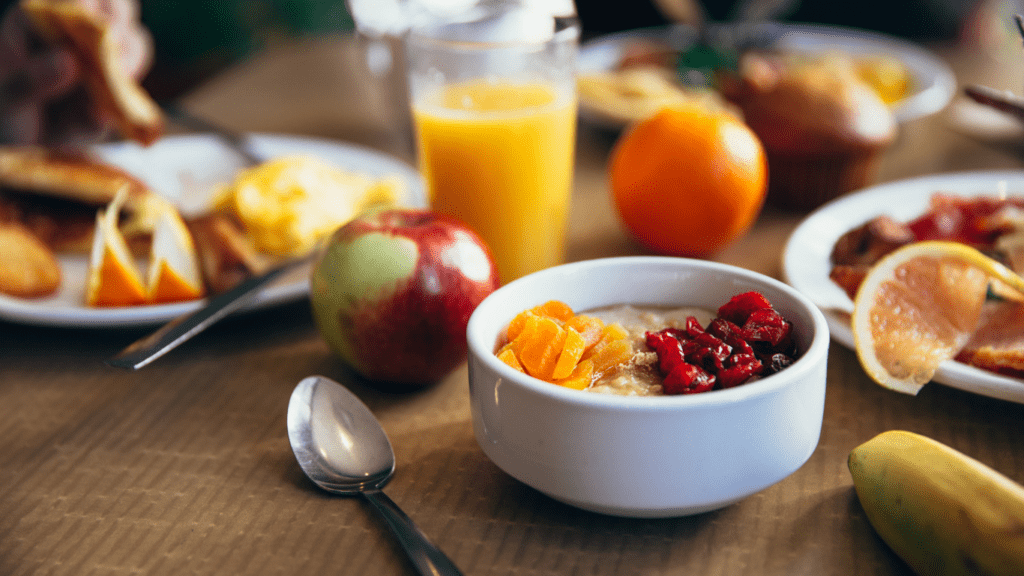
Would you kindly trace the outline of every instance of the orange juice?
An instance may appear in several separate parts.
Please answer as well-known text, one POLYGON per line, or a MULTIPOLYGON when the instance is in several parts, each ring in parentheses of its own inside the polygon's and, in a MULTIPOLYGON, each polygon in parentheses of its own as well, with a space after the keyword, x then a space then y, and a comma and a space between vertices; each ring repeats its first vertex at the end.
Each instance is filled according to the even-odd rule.
POLYGON ((426 181, 432 209, 457 217, 475 229, 491 247, 503 284, 527 274, 562 262, 572 185, 576 116, 575 98, 542 84, 518 84, 480 80, 447 86, 414 102, 413 111, 417 133, 420 169, 426 181))

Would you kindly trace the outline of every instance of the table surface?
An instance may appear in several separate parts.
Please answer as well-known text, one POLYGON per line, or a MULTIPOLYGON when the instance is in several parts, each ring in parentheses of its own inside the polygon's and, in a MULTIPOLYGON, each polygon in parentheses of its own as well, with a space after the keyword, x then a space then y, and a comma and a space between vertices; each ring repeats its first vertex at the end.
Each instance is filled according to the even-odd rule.
MULTIPOLYGON (((147 330, 61 329, 0 322, 0 574, 292 574, 296 573, 405 574, 412 570, 386 527, 360 499, 327 496, 306 479, 294 460, 286 435, 286 406, 293 387, 305 376, 320 373, 345 383, 377 414, 390 436, 397 456, 397 471, 386 491, 467 574, 788 574, 909 574, 909 570, 872 531, 856 498, 845 462, 851 449, 880 432, 900 428, 922 433, 961 449, 1018 481, 1024 480, 1024 406, 930 384, 916 398, 884 390, 868 379, 851 351, 834 343, 830 351, 824 421, 819 445, 807 463, 785 480, 725 509, 691 517, 645 520, 601 516, 562 505, 513 479, 490 462, 476 444, 470 422, 465 365, 434 386, 415 393, 384 393, 359 383, 326 348, 303 301, 227 320, 137 373, 110 368, 101 362, 147 330)), ((281 44, 218 76, 188 96, 184 105, 225 125, 242 130, 309 135, 365 144, 411 160, 403 127, 388 110, 394 105, 365 74, 358 43, 344 36, 281 44)), ((956 103, 941 113, 903 125, 896 143, 883 158, 877 181, 948 171, 1022 168, 1021 139, 962 129, 956 103)), ((610 202, 604 166, 616 135, 582 124, 579 129, 575 191, 568 246, 568 260, 645 253, 620 228, 610 202)), ((931 47, 954 68, 961 85, 976 82, 1002 89, 1020 90, 1020 38, 998 36, 971 43, 931 47)), ((747 236, 713 258, 778 277, 784 241, 805 215, 768 208, 747 236)))

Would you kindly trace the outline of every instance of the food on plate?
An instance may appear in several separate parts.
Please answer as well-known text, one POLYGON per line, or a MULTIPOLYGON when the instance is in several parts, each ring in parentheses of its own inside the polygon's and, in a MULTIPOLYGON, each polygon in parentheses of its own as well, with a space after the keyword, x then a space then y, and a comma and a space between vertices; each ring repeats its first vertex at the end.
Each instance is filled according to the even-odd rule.
POLYGON ((838 59, 837 65, 843 65, 852 66, 860 78, 873 88, 886 104, 892 105, 907 97, 911 92, 914 86, 914 80, 910 71, 904 63, 896 57, 882 54, 852 56, 836 53, 830 53, 825 56, 834 60, 838 59))
POLYGON ((580 74, 577 85, 579 96, 592 112, 615 123, 626 124, 652 116, 664 107, 681 103, 692 103, 709 108, 739 112, 732 109, 719 93, 711 89, 690 87, 681 84, 673 70, 663 66, 649 64, 616 70, 580 74))
POLYGON ((259 275, 266 271, 273 259, 257 250, 252 239, 233 215, 221 212, 211 212, 187 219, 186 223, 195 241, 203 279, 208 291, 213 294, 222 293, 251 277, 259 275))
POLYGON ((0 219, 0 293, 25 298, 35 298, 50 295, 59 288, 62 275, 59 265, 52 251, 40 240, 23 226, 15 222, 4 222, 0 219))
MULTIPOLYGON (((221 188, 212 205, 185 217, 176 206, 134 176, 87 153, 65 153, 38 147, 0 148, 0 226, 18 226, 37 239, 55 262, 55 254, 84 253, 91 257, 84 302, 89 306, 127 306, 192 300, 226 291, 242 281, 265 271, 272 263, 291 256, 309 253, 317 242, 360 211, 376 205, 394 204, 402 191, 397 177, 377 178, 336 168, 321 160, 304 156, 283 156, 239 173, 235 181, 221 188), (148 269, 144 278, 136 262, 144 262, 148 269)), ((24 278, 31 270, 25 261, 10 258, 3 273, 24 278)))
MULTIPOLYGON (((987 196, 967 197, 935 192, 925 213, 908 222, 900 222, 888 216, 878 216, 842 235, 832 249, 830 278, 853 299, 865 276, 880 258, 899 248, 919 241, 932 240, 952 241, 972 247, 1010 268, 1019 276, 1024 270, 1024 198, 1009 196, 987 196)), ((958 361, 994 372, 1024 378, 1024 307, 1020 306, 1021 294, 995 277, 988 285, 989 296, 985 302, 977 325, 973 327, 969 338, 956 355, 958 361)))
POLYGON ((101 110, 112 117, 119 132, 126 138, 148 145, 160 138, 164 130, 164 117, 159 107, 145 90, 130 76, 118 57, 116 41, 107 24, 79 3, 67 0, 22 0, 21 6, 40 32, 51 39, 66 44, 77 57, 85 71, 86 85, 92 97, 101 110))
MULTIPOLYGON (((695 57, 696 50, 678 51, 665 42, 653 40, 637 40, 624 46, 621 58, 610 70, 580 72, 578 88, 580 99, 587 109, 611 120, 626 123, 644 118, 659 109, 661 103, 697 99, 705 104, 728 105, 714 85, 716 72, 734 67, 742 56, 734 49, 710 49, 706 47, 695 57), (695 71, 699 74, 695 83, 692 77, 695 71), (701 68, 708 67, 707 71, 695 68, 698 62, 701 68), (706 72, 710 72, 710 82, 706 72)), ((751 47, 742 53, 756 55, 760 64, 767 64, 766 59, 783 61, 792 64, 820 66, 854 75, 856 79, 873 90, 883 102, 891 106, 906 98, 914 88, 914 78, 909 69, 899 58, 885 54, 852 54, 837 50, 815 53, 766 47, 751 47)), ((774 64, 760 70, 768 72, 778 64, 774 64)))
MULTIPOLYGON (((998 280, 1024 297, 1024 279, 993 259, 964 244, 947 241, 926 241, 909 244, 887 255, 869 269, 855 297, 851 325, 858 357, 868 375, 884 387, 914 395, 930 380, 941 363, 957 356, 976 332, 986 306, 991 306, 986 297, 992 279, 998 280)), ((1024 347, 1016 350, 1002 350, 1005 354, 1024 359, 1024 347)))
POLYGON ((122 210, 134 225, 122 230, 134 252, 146 251, 152 229, 140 219, 145 204, 156 195, 139 179, 84 152, 63 152, 35 146, 20 147, 0 147, 0 220, 20 222, 55 252, 89 252, 96 211, 111 202, 118 191, 124 188, 129 191, 122 210))
POLYGON ((147 279, 147 302, 155 304, 193 300, 203 297, 206 292, 199 261, 192 235, 175 206, 164 200, 154 229, 148 266, 147 279))
POLYGON ((982 318, 968 341, 956 356, 956 360, 986 370, 1005 375, 1024 378, 1024 303, 1009 301, 994 301, 988 303, 982 312, 982 318))
POLYGON ((888 546, 918 574, 963 574, 1018 575, 1024 573, 1024 541, 1020 529, 1024 524, 1024 487, 997 471, 951 447, 924 436, 906 431, 895 430, 885 432, 854 448, 849 455, 848 464, 857 496, 871 525, 888 546))
POLYGON ((598 393, 638 396, 690 394, 734 387, 779 371, 790 365, 798 355, 792 335, 792 325, 773 308, 770 302, 756 291, 735 295, 715 313, 697 308, 673 309, 624 305, 596 309, 577 314, 563 302, 551 301, 520 312, 510 322, 495 352, 499 360, 520 371, 542 380, 575 389, 598 393))
POLYGON ((741 109, 745 123, 758 135, 766 150, 770 172, 768 201, 783 208, 799 210, 809 210, 843 194, 862 187, 872 178, 879 156, 895 139, 896 124, 890 109, 876 92, 852 70, 827 59, 787 58, 748 52, 741 59, 736 74, 723 75, 721 90, 726 98, 741 109))
POLYGON ((641 244, 658 253, 682 256, 707 256, 724 248, 745 234, 761 211, 769 179, 764 150, 758 138, 746 125, 729 113, 688 104, 666 108, 651 117, 636 123, 621 134, 612 151, 609 166, 611 192, 618 215, 626 227, 641 244))
POLYGON ((120 209, 126 197, 126 193, 121 193, 104 209, 97 213, 95 229, 87 273, 85 304, 92 307, 136 306, 147 303, 147 291, 141 274, 123 236, 118 228, 120 209))
POLYGON ((128 192, 122 191, 106 208, 98 212, 87 274, 86 305, 96 307, 128 306, 166 303, 198 299, 206 295, 193 239, 176 207, 167 200, 159 199, 154 204, 157 213, 145 277, 140 271, 119 227, 121 207, 128 192))
POLYGON ((240 172, 218 195, 215 207, 233 214, 252 238, 258 251, 279 257, 296 256, 308 253, 318 242, 362 211, 372 206, 396 204, 402 187, 396 177, 376 178, 365 174, 347 171, 312 156, 291 155, 276 158, 240 172))
POLYGON ((120 190, 127 189, 128 196, 123 207, 126 216, 132 216, 133 228, 123 231, 134 251, 146 251, 152 230, 133 215, 143 210, 143 205, 155 195, 141 180, 115 166, 103 162, 83 152, 60 152, 39 147, 0 147, 0 219, 18 221, 53 250, 59 252, 87 252, 92 241, 92 230, 97 209, 109 204, 120 190))
POLYGON ((1024 273, 1024 196, 985 196, 967 197, 938 192, 931 197, 927 211, 908 222, 900 222, 887 215, 878 216, 843 234, 835 244, 830 254, 832 266, 830 277, 853 298, 861 280, 868 269, 883 256, 906 244, 927 240, 947 240, 962 243, 978 249, 1006 265, 1019 274, 1024 273))
POLYGON ((99 160, 83 152, 62 151, 38 146, 9 146, 0 148, 0 188, 65 199, 96 207, 107 205, 122 188, 128 188, 129 197, 138 197, 150 193, 148 186, 138 178, 119 168, 99 160))
POLYGON ((366 211, 335 231, 320 251, 310 279, 310 299, 316 322, 327 344, 359 374, 376 383, 424 386, 444 377, 467 358, 466 326, 475 307, 499 286, 498 273, 489 248, 475 232, 459 220, 430 211, 409 209, 366 211))

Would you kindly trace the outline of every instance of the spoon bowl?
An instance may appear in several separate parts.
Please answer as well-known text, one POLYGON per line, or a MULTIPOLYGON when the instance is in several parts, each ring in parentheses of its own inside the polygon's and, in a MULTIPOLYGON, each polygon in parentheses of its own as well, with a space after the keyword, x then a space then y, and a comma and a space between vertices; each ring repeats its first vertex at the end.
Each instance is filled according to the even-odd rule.
POLYGON ((325 491, 342 495, 360 495, 373 505, 392 529, 419 573, 432 575, 445 574, 457 576, 462 574, 454 564, 415 524, 381 489, 391 477, 395 468, 394 452, 386 433, 367 406, 356 396, 339 384, 323 376, 311 376, 302 380, 293 391, 288 405, 287 418, 288 437, 299 465, 310 480, 325 491))

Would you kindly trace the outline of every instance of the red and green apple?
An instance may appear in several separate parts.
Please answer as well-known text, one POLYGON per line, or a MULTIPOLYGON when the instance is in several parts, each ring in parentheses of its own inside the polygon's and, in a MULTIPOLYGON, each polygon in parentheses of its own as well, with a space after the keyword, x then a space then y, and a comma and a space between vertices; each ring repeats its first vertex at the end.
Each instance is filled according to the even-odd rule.
POLYGON ((370 381, 408 385, 427 385, 443 378, 467 358, 466 325, 476 306, 500 285, 495 263, 487 245, 470 227, 456 219, 427 210, 404 208, 364 213, 338 229, 329 239, 315 263, 311 277, 311 303, 316 324, 329 346, 356 371, 370 381))

